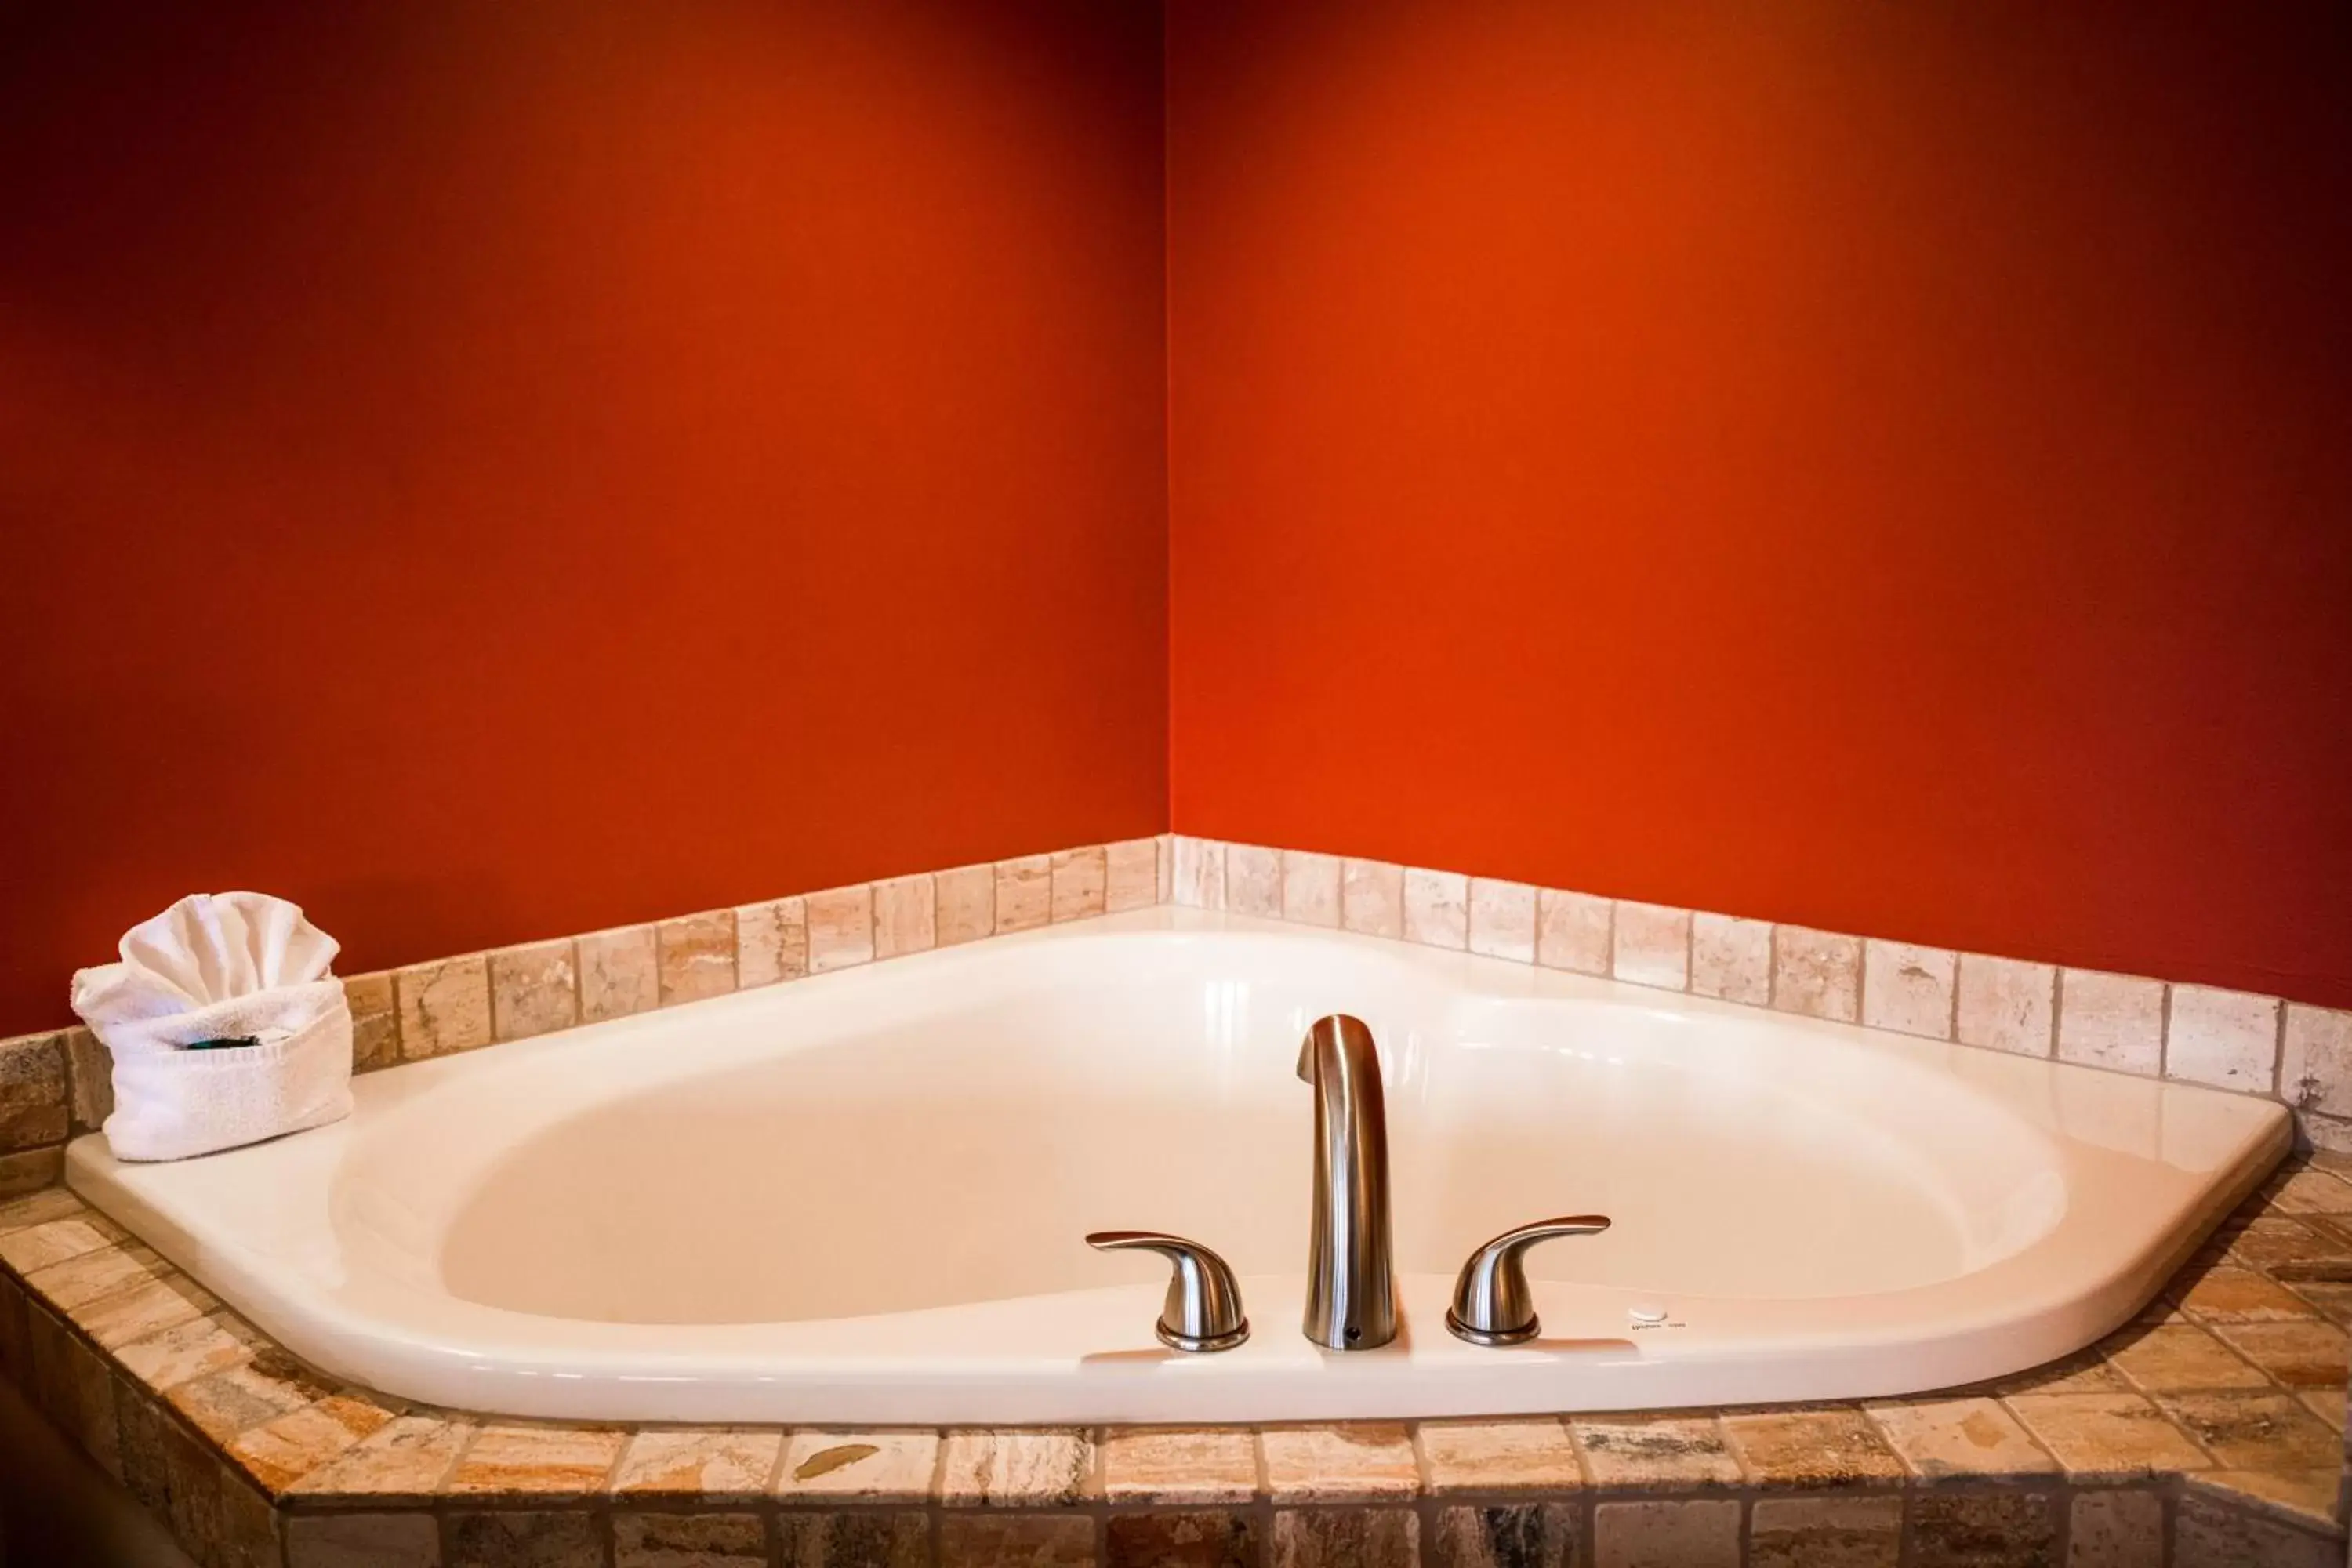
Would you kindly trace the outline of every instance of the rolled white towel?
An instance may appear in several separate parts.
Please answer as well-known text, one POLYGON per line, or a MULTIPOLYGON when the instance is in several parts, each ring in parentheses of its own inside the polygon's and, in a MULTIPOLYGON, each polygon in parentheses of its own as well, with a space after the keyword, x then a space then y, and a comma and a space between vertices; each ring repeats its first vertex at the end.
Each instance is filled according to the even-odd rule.
POLYGON ((293 903, 250 891, 191 896, 123 935, 119 962, 79 971, 74 977, 71 1005, 111 1054, 116 1108, 104 1125, 110 1146, 119 1158, 140 1161, 177 1159, 233 1147, 336 1121, 351 1112, 351 1018, 341 984, 331 972, 340 944, 312 925, 293 903))

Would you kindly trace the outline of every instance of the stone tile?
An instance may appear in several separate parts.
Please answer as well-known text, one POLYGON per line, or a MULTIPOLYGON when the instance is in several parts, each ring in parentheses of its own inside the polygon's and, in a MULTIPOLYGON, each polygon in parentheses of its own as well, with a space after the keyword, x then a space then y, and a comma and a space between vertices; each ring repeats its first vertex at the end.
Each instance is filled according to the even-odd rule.
POLYGON ((934 873, 936 945, 956 945, 986 937, 995 932, 995 868, 992 865, 978 865, 934 873))
POLYGON ((735 915, 738 989, 747 989, 800 979, 809 973, 806 906, 804 899, 795 897, 736 907, 735 915))
POLYGON ((2162 1495, 2153 1490, 2112 1489, 2076 1492, 2071 1503, 2067 1568, 2159 1568, 2164 1555, 2164 1506, 2162 1495))
POLYGON ((2161 1069, 2164 986, 2159 981, 2098 971, 2069 968, 2063 973, 2058 1030, 2058 1054, 2062 1059, 2153 1077, 2161 1069))
POLYGON ((221 1543, 214 1562, 221 1568, 281 1568, 283 1558, 281 1518, 274 1505, 256 1489, 226 1475, 220 1480, 221 1543))
POLYGON ((1811 1498, 1759 1498, 1752 1507, 1748 1536, 1748 1568, 1896 1568, 1900 1557, 1905 1503, 1900 1496, 1855 1495, 1811 1498))
POLYGON ((769 1559, 765 1521, 757 1513, 672 1513, 630 1510, 616 1511, 612 1518, 614 1568, 768 1568, 769 1559))
POLYGON ((2275 998, 2200 985, 2179 984, 2171 987, 2165 1052, 2165 1076, 2237 1090, 2267 1093, 2273 1086, 2277 1061, 2280 1004, 2275 998))
MULTIPOLYGON (((877 949, 874 890, 871 885, 863 883, 809 893, 803 900, 808 931, 809 972, 821 974, 866 963, 875 959, 877 949)), ((1043 857, 1038 886, 1041 898, 1044 892, 1043 857)))
POLYGON ((285 1537, 288 1568, 442 1568, 438 1520, 428 1513, 294 1514, 285 1521, 285 1537))
POLYGON ((1158 1510, 1138 1513, 1112 1513, 1106 1524, 1104 1562, 1107 1568, 1258 1568, 1260 1542, 1255 1522, 1247 1514, 1232 1510, 1158 1510))
POLYGON ((2216 1237, 2226 1245, 2227 1256, 2232 1260, 2262 1269, 2291 1283, 2306 1273, 2303 1266, 2352 1258, 2352 1244, 2328 1227, 2330 1222, 2321 1215, 2305 1220, 2282 1215, 2264 1215, 2216 1237))
POLYGON ((62 1182, 64 1145, 60 1144, 0 1155, 0 1199, 17 1197, 62 1182))
POLYGON ((1155 843, 1157 853, 1157 900, 1161 903, 1171 902, 1173 898, 1173 835, 1165 833, 1156 836, 1155 843))
POLYGON ((640 925, 596 932, 574 939, 579 972, 580 1011, 583 1022, 593 1022, 650 1011, 660 1004, 657 940, 654 926, 640 925))
POLYGON ((37 1314, 29 1324, 36 1394, 55 1422, 105 1471, 119 1479, 122 1475, 116 1383, 105 1361, 45 1314, 37 1314))
POLYGON ((1758 1006, 1768 1005, 1771 994, 1771 922, 1699 911, 1693 916, 1690 990, 1696 994, 1758 1006))
POLYGON ((940 1516, 939 1523, 939 1568, 1091 1568, 1096 1562, 1094 1519, 1082 1514, 1016 1514, 980 1511, 952 1511, 940 1516))
POLYGON ((1467 878, 1460 874, 1408 867, 1403 872, 1403 940, 1424 945, 1467 950, 1467 878))
POLYGON ((167 1268, 144 1281, 78 1308, 73 1312, 74 1322, 97 1343, 110 1351, 158 1331, 205 1317, 219 1306, 217 1298, 199 1283, 176 1270, 167 1268))
MULTIPOLYGON (((365 1072, 395 1064, 399 1059, 399 1018, 394 991, 394 975, 389 971, 344 978, 343 984, 347 1005, 352 1016, 354 1069, 365 1072)), ((108 1100, 112 1100, 110 1083, 108 1100)))
POLYGON ((30 1380, 27 1317, 31 1310, 19 1282, 4 1270, 0 1270, 0 1380, 25 1385, 30 1380))
POLYGON ((70 1126, 63 1032, 50 1032, 0 1040, 0 1152, 17 1152, 65 1141, 70 1126))
POLYGON ((249 1341, 208 1316, 184 1322, 125 1343, 113 1353, 123 1372, 145 1388, 160 1393, 186 1382, 245 1363, 254 1355, 249 1341))
POLYGON ((96 1215, 71 1190, 61 1186, 52 1186, 0 1200, 0 1236, 67 1218, 89 1218, 96 1215))
POLYGON ((1390 863, 1349 858, 1343 861, 1341 900, 1342 926, 1349 931, 1391 939, 1403 938, 1403 872, 1401 867, 1390 863))
POLYGON ((1158 885, 1159 840, 1153 837, 1115 842, 1106 847, 1105 912, 1116 913, 1153 907, 1159 902, 1158 885))
POLYGON ((604 1568, 604 1552, 594 1516, 583 1511, 454 1511, 446 1518, 445 1537, 446 1568, 604 1568))
POLYGON ((2176 1279, 2174 1298, 2190 1316, 2209 1323, 2249 1323, 2315 1319, 2323 1315, 2316 1307, 2256 1271, 2228 1264, 2215 1264, 2187 1273, 2176 1279))
POLYGON ((2007 1410, 1991 1398, 1972 1398, 1944 1401, 1916 1401, 1873 1405, 1867 1409, 1913 1476, 1930 1482, 1961 1478, 2013 1477, 2055 1474, 2059 1468, 2007 1410))
POLYGON ((1051 856, 1034 855, 995 862, 993 895, 996 933, 1009 933, 1046 926, 1051 921, 1051 856))
POLYGON ((2293 1395, 2274 1391, 2181 1394, 2163 1396, 2159 1402, 2167 1413, 2211 1456, 2216 1468, 2282 1470, 2342 1465, 2344 1446, 2339 1435, 2312 1415, 2293 1395))
POLYGON ((1862 1410, 1853 1406, 1812 1409, 1795 1408, 1725 1415, 1721 1423, 1728 1446, 1754 1485, 1816 1489, 1900 1482, 1906 1474, 1903 1464, 1862 1410))
POLYGON ((2142 1390, 2148 1392, 2263 1387, 2269 1379, 2200 1326, 2186 1323, 2156 1325, 2125 1330, 2102 1344, 2108 1361, 2142 1390))
POLYGON ((2347 1378, 2347 1339, 2343 1329, 2320 1321, 2223 1323, 2215 1325, 2214 1333, 2256 1367, 2290 1388, 2344 1386, 2347 1378))
POLYGON ((1286 921, 1335 929, 1341 924, 1342 900, 1342 863, 1339 856, 1286 849, 1283 853, 1283 914, 1286 921))
POLYGON ((2078 1483, 2130 1481, 2174 1471, 2210 1468, 2208 1458, 2147 1397, 2137 1394, 2095 1394, 2016 1395, 2006 1400, 2010 1409, 2078 1483))
POLYGON ((773 1560, 779 1568, 927 1568, 930 1562, 930 1526, 927 1516, 920 1511, 852 1512, 784 1511, 777 1521, 777 1553, 773 1560))
POLYGON ((1858 938, 1783 924, 1776 929, 1772 1007, 1780 1011, 1850 1023, 1858 1017, 1862 943, 1858 938))
POLYGON ((414 1061, 484 1046, 492 1038, 487 957, 480 952, 403 968, 393 972, 402 1060, 414 1061))
POLYGON ((1612 972, 1614 907, 1612 900, 1578 892, 1538 888, 1537 919, 1537 963, 1543 966, 1604 978, 1612 972))
POLYGON ((1213 910, 1225 908, 1225 845, 1217 841, 1181 835, 1172 837, 1171 851, 1171 902, 1182 907, 1213 910))
POLYGON ((2286 1006, 2279 1089, 2289 1104, 2334 1117, 2352 1117, 2352 1011, 2316 1007, 2291 1002, 2286 1006))
POLYGON ((1335 1501, 1412 1497, 1419 1491, 1419 1475, 1407 1426, 1395 1422, 1360 1422, 1265 1428, 1259 1436, 1269 1493, 1277 1503, 1335 1501))
POLYGON ((245 1363, 183 1383, 163 1394, 164 1401, 199 1431, 224 1447, 239 1433, 309 1405, 335 1392, 307 1367, 281 1350, 265 1345, 245 1363))
POLYGON ((945 1436, 940 1473, 940 1500, 950 1507, 1067 1507, 1086 1500, 1093 1458, 1093 1443, 1084 1432, 1038 1429, 953 1430, 945 1436))
POLYGON ((932 876, 925 874, 887 879, 872 884, 872 946, 874 958, 885 959, 932 950, 937 944, 936 896, 932 876))
POLYGON ((2297 1110, 2294 1114, 2298 1135, 2308 1143, 2312 1153, 2352 1154, 2352 1118, 2328 1116, 2307 1110, 2297 1110))
POLYGON ((1714 1418, 1702 1415, 1601 1415, 1574 1418, 1570 1425, 1591 1484, 1604 1489, 1674 1490, 1738 1485, 1742 1474, 1714 1418))
POLYGON ((941 1444, 937 1433, 919 1430, 836 1431, 801 1428, 790 1434, 778 1474, 776 1491, 782 1502, 824 1505, 903 1503, 922 1504, 929 1499, 941 1444))
MULTIPOLYGON (((66 1070, 66 1090, 70 1131, 75 1135, 99 1129, 114 1110, 110 1054, 88 1027, 77 1026, 64 1031, 61 1037, 66 1070)), ((389 984, 386 976, 386 1005, 389 1008, 389 984)))
POLYGON ((1101 915, 1105 912, 1108 894, 1108 856, 1103 847, 1096 846, 1064 850, 1052 856, 1050 869, 1050 919, 1059 922, 1101 915))
POLYGON ((2060 1510, 2058 1500, 2047 1493, 1999 1490, 1927 1491, 1914 1495, 1909 1502, 1913 1568, 2049 1568, 2055 1563, 2060 1510))
POLYGON ((736 989, 735 961, 736 935, 731 908, 699 912, 660 921, 656 927, 657 990, 660 1005, 667 1006, 732 993, 736 989))
POLYGON ((119 1381, 115 1396, 123 1486, 135 1500, 160 1521, 169 1520, 171 1465, 166 1451, 170 1443, 189 1441, 157 1402, 144 1396, 132 1385, 119 1381))
POLYGON ((1276 1510, 1273 1521, 1271 1568, 1414 1568, 1419 1562, 1419 1521, 1412 1510, 1401 1508, 1339 1508, 1276 1510))
POLYGON ((1738 1568, 1741 1559, 1740 1505, 1733 1500, 1602 1501, 1594 1509, 1594 1568, 1738 1568))
POLYGON ((499 1040, 521 1039, 569 1027, 578 1022, 576 966, 571 940, 562 939, 506 948, 488 953, 493 1037, 499 1040))
POLYGON ((1231 912, 1265 918, 1279 918, 1282 907, 1282 865, 1280 850, 1262 846, 1229 843, 1225 847, 1225 909, 1231 912))
POLYGON ((1967 952, 1959 957, 1955 1037, 1963 1043, 2025 1056, 2045 1058, 2053 1054, 2057 971, 2054 966, 1967 952))
POLYGON ((2347 1477, 2341 1468, 2330 1466, 2297 1470, 2214 1470, 2202 1472, 2188 1480, 2189 1487, 2223 1502, 2252 1509, 2295 1525, 2331 1531, 2340 1528, 2339 1496, 2347 1477))
POLYGON ((1936 1038, 1952 1037, 1957 955, 1949 950, 1910 943, 1868 939, 1864 941, 1861 1021, 1868 1026, 1936 1038))
POLYGON ((1535 960, 1536 889, 1528 884, 1475 877, 1470 880, 1468 897, 1468 947, 1473 952, 1529 964, 1535 960))
POLYGON ((1104 1493, 1110 1502, 1173 1505, 1245 1502, 1256 1494, 1255 1441, 1248 1429, 1236 1427, 1185 1428, 1144 1427, 1109 1430, 1101 1441, 1104 1493))
POLYGON ((2310 1304, 2320 1315, 2340 1325, 2352 1325, 2352 1281, 2297 1280, 2292 1287, 2293 1293, 2310 1304))
POLYGON ((154 1417, 149 1401, 125 1401, 124 1410, 133 1413, 122 1451, 122 1473, 132 1495, 200 1562, 221 1542, 221 1466, 215 1457, 171 1421, 154 1417))
POLYGON ((2189 1493, 2179 1500, 2175 1518, 2170 1568, 2343 1568, 2344 1543, 2189 1493))
POLYGON ((1619 981, 1676 991, 1688 987, 1691 913, 1686 910, 1621 900, 1615 906, 1612 952, 1612 975, 1619 981))
POLYGON ((2352 1183, 2323 1170, 2307 1167, 2286 1173, 2267 1186, 2271 1206, 2283 1214, 2352 1215, 2352 1183))
POLYGON ((783 1447, 783 1433, 772 1428, 730 1427, 664 1427, 641 1430, 631 1438, 613 1481, 614 1496, 625 1500, 699 1502, 721 1505, 755 1502, 769 1495, 783 1447))
POLYGON ((29 1294, 62 1313, 71 1314, 99 1300, 149 1282, 169 1268, 150 1249, 137 1243, 116 1243, 33 1269, 23 1277, 29 1294))
POLYGON ((1582 1474, 1572 1439, 1560 1419, 1545 1417, 1533 1419, 1422 1422, 1418 1430, 1431 1492, 1434 1494, 1575 1490, 1582 1485, 1582 1474))
POLYGON ((24 1276, 74 1258, 121 1246, 125 1235, 92 1211, 18 1229, 0 1236, 0 1261, 24 1276))
POLYGON ((483 1426, 445 1481, 444 1495, 461 1498, 517 1492, 539 1499, 601 1498, 628 1436, 616 1428, 553 1426, 489 1425, 483 1426))
POLYGON ((368 1399, 335 1395, 243 1432, 228 1445, 229 1458, 273 1499, 283 1494, 300 1480, 392 1420, 394 1414, 368 1399))
POLYGON ((438 1492, 477 1428, 473 1421, 432 1414, 397 1415, 296 1481, 289 1494, 297 1498, 362 1499, 384 1507, 429 1502, 438 1492))
POLYGON ((1577 1568, 1580 1534, 1580 1510, 1574 1504, 1530 1503, 1446 1507, 1434 1510, 1429 1562, 1432 1568, 1577 1568))

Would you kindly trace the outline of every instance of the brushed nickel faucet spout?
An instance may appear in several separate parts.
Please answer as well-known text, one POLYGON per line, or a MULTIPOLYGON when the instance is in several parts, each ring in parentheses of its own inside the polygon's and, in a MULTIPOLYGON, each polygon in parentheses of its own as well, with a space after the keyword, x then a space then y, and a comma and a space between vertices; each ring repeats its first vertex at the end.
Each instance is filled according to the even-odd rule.
POLYGON ((1297 1074, 1316 1090, 1315 1169, 1308 1280, 1303 1330, 1308 1340, 1334 1351, 1370 1350, 1392 1341, 1397 1326, 1384 1107, 1377 1048, 1368 1026, 1349 1016, 1332 1015, 1314 1022, 1302 1043, 1297 1074))

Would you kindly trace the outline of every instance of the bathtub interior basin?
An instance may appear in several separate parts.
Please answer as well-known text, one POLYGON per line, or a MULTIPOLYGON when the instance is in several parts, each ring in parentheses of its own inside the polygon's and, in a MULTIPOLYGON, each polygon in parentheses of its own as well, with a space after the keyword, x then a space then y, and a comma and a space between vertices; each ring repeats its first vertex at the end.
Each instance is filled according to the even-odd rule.
POLYGON ((70 1182, 309 1360, 389 1393, 501 1413, 579 1418, 798 1421, 1264 1420, 1634 1407, 1895 1394, 2006 1373, 2074 1350, 2121 1322, 2288 1147, 2284 1110, 2263 1100, 1804 1020, 1350 935, 1163 908, 921 955, 362 1077, 350 1121, 255 1148, 163 1167, 114 1163, 96 1137, 73 1147, 70 1182), (1362 1016, 1381 1046, 1405 1332, 1383 1351, 1335 1355, 1299 1335, 1310 1186, 1311 1101, 1291 1069, 1307 1025, 1330 1011, 1362 1016), (1480 1351, 1444 1332, 1445 1290, 1472 1247, 1514 1224, 1570 1211, 1609 1214, 1610 1231, 1542 1246, 1528 1258, 1547 1332, 1528 1347, 1480 1351), (1165 1265, 1085 1247, 1087 1231, 1170 1229, 1216 1247, 1239 1272, 1255 1334, 1236 1352, 1181 1357, 1152 1338, 1165 1265))

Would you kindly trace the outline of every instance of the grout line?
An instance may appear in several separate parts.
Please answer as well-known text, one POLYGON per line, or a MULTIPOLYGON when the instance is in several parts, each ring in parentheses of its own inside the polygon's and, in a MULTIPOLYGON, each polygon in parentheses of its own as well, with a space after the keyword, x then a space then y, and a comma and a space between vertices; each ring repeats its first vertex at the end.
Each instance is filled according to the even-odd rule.
POLYGON ((2168 982, 2163 982, 2160 1004, 2159 1036, 2159 1050, 2157 1077, 2168 1079, 2171 1076, 2171 1061, 2173 1011, 2173 985, 2168 982))

